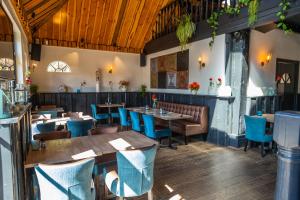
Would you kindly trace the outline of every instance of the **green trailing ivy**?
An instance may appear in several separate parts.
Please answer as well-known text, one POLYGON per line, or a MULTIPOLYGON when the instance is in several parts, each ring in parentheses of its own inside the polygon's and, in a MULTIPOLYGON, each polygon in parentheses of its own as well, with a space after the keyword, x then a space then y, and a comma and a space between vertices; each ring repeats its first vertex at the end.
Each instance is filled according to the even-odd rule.
POLYGON ((292 31, 291 27, 290 27, 285 23, 287 12, 290 7, 290 3, 289 0, 282 0, 280 4, 279 3, 280 9, 280 10, 276 15, 279 19, 277 26, 277 28, 281 29, 282 30, 286 33, 291 33, 292 31))
POLYGON ((257 20, 257 14, 260 3, 260 0, 250 0, 252 1, 248 2, 248 22, 249 26, 252 26, 257 20))
POLYGON ((196 26, 192 20, 191 21, 191 16, 187 14, 186 14, 182 16, 179 22, 179 24, 176 31, 177 38, 179 39, 181 48, 183 50, 185 49, 189 39, 191 38, 194 33, 196 29, 196 26))
POLYGON ((219 17, 225 14, 232 15, 236 15, 240 14, 240 6, 234 7, 227 6, 227 7, 220 11, 219 12, 215 11, 214 11, 208 19, 207 22, 208 23, 210 28, 212 29, 211 40, 209 43, 209 45, 212 49, 214 42, 215 38, 217 34, 217 32, 219 25, 219 17))

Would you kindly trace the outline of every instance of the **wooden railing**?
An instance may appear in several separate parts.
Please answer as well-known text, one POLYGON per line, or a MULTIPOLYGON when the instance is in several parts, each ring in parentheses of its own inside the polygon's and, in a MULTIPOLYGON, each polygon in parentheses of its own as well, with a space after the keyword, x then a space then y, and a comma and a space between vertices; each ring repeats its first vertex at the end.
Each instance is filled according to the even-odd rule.
POLYGON ((185 14, 190 14, 193 22, 196 23, 207 20, 210 16, 213 11, 219 11, 225 7, 230 5, 234 7, 238 1, 236 0, 180 0, 176 0, 161 9, 157 17, 155 25, 152 32, 152 39, 156 39, 169 33, 176 31, 176 30, 180 17, 185 14))

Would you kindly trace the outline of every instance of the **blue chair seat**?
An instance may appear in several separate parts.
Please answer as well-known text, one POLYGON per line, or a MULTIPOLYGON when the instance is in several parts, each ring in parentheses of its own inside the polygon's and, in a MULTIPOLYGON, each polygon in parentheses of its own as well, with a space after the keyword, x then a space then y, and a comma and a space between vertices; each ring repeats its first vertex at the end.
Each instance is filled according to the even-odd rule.
POLYGON ((96 114, 94 118, 97 120, 109 119, 107 118, 109 118, 109 114, 96 114))
POLYGON ((120 118, 120 117, 119 113, 113 113, 115 112, 111 113, 111 117, 114 118, 120 118))
POLYGON ((71 133, 71 137, 75 137, 86 136, 88 135, 88 130, 92 129, 94 123, 92 119, 88 120, 81 120, 67 121, 67 128, 71 133))
POLYGON ((145 128, 145 135, 150 138, 155 139, 160 139, 166 137, 171 137, 172 132, 171 131, 169 128, 163 128, 155 129, 155 125, 153 116, 144 114, 143 117, 145 128))
POLYGON ((39 132, 43 133, 46 132, 50 132, 55 131, 55 129, 56 123, 54 122, 50 122, 48 123, 41 123, 36 125, 38 126, 36 126, 39 132))

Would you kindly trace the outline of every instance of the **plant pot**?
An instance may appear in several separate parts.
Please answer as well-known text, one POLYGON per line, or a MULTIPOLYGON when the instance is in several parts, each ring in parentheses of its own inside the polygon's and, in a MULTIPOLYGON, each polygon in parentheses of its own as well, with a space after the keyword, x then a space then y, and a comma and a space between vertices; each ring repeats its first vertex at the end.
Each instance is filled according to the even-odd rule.
POLYGON ((197 95, 198 91, 199 90, 191 90, 192 95, 197 95))

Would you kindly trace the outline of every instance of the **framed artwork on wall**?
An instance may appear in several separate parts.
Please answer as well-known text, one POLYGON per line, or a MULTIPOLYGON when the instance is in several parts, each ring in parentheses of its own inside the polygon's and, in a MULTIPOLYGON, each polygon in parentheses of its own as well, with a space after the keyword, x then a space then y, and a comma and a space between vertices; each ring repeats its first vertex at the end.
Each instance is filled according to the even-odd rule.
POLYGON ((174 53, 153 58, 150 61, 150 72, 151 70, 150 76, 151 88, 170 89, 187 89, 189 80, 189 50, 178 52, 174 53))

